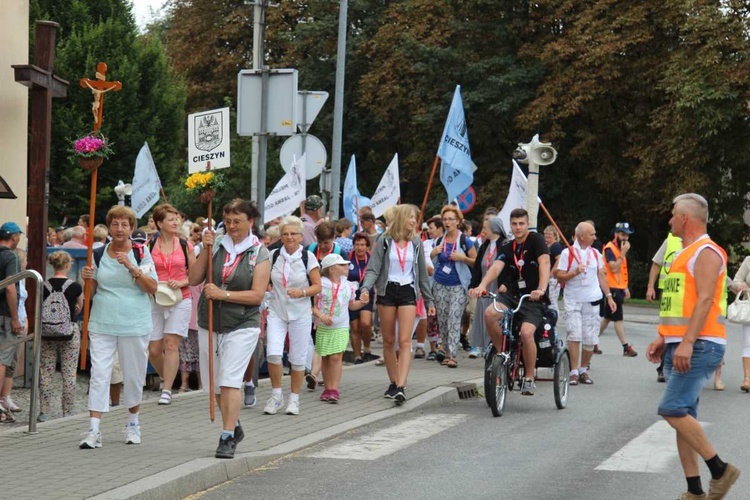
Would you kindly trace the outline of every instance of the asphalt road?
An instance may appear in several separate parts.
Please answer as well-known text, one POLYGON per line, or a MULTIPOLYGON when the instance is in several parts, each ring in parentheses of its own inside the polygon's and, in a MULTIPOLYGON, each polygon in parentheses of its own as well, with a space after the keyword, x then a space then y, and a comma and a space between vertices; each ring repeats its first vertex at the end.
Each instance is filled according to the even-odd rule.
MULTIPOLYGON (((556 410, 550 382, 538 382, 536 396, 526 397, 511 393, 503 417, 493 418, 483 399, 465 400, 455 404, 404 415, 363 428, 271 462, 235 480, 193 497, 206 500, 252 498, 309 499, 313 498, 382 499, 488 498, 499 499, 675 499, 686 488, 674 445, 673 433, 656 414, 656 406, 665 385, 657 383, 654 368, 645 358, 645 347, 654 335, 655 325, 629 323, 625 329, 640 355, 636 358, 624 358, 611 326, 601 340, 603 355, 595 356, 591 374, 595 385, 572 387, 567 410, 556 410)), ((727 391, 714 391, 711 380, 703 390, 699 415, 722 458, 736 464, 746 472, 727 498, 750 499, 746 476, 750 473, 750 436, 746 430, 750 395, 740 393, 742 336, 739 326, 729 326, 729 343, 724 375, 727 391)), ((701 468, 706 491, 710 477, 707 468, 701 468)))

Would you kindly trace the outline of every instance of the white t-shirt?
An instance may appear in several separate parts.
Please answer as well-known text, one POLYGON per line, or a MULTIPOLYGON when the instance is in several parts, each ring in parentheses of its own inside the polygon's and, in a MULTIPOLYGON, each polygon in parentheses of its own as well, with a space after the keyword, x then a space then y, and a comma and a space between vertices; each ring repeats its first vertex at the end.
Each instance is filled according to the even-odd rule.
MULTIPOLYGON (((311 270, 320 267, 314 254, 306 250, 302 249, 294 254, 299 256, 288 261, 283 254, 279 254, 271 271, 271 280, 273 292, 269 305, 269 314, 277 317, 285 321, 292 321, 311 314, 311 304, 310 297, 304 297, 293 299, 287 296, 287 288, 309 288, 308 275, 311 270), (307 270, 305 268, 300 255, 302 251, 307 252, 307 270)), ((281 248, 276 251, 281 253, 281 248)))
POLYGON ((397 282, 403 285, 412 284, 414 280, 413 268, 415 259, 414 250, 412 243, 408 241, 405 250, 399 246, 394 239, 389 246, 389 253, 388 257, 390 261, 388 276, 388 282, 397 282))
POLYGON ((349 303, 355 296, 356 291, 358 287, 358 283, 348 281, 346 276, 342 276, 337 289, 328 277, 321 277, 322 291, 316 296, 316 307, 323 313, 332 317, 333 323, 331 326, 325 325, 329 328, 349 328, 349 303), (336 291, 336 303, 333 305, 333 295, 336 291))
POLYGON ((573 246, 563 250, 558 261, 558 270, 565 272, 575 269, 579 266, 579 262, 586 266, 586 271, 566 281, 564 295, 565 299, 580 302, 594 302, 602 299, 602 292, 600 288, 598 276, 598 271, 604 267, 603 257, 597 250, 590 246, 583 250, 576 240, 573 246), (574 257, 569 266, 571 250, 574 254, 574 257))

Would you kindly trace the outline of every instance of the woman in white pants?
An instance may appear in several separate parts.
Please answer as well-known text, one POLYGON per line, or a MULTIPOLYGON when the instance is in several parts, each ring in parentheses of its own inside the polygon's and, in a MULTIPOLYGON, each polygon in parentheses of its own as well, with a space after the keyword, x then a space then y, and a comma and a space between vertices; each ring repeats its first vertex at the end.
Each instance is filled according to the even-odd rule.
POLYGON ((128 420, 125 431, 125 444, 141 444, 141 435, 138 417, 147 365, 147 350, 152 326, 150 296, 157 290, 157 277, 148 248, 132 246, 130 236, 136 225, 135 213, 128 207, 116 206, 107 213, 106 219, 112 241, 104 247, 100 260, 94 259, 94 267, 83 266, 81 273, 83 279, 92 279, 93 300, 89 323, 91 366, 89 393, 90 428, 80 443, 81 449, 93 449, 102 447, 102 437, 99 429, 101 416, 108 411, 110 382, 114 359, 117 352, 124 379, 124 403, 128 410, 128 420))
MULTIPOLYGON (((744 347, 742 356, 744 377, 743 382, 741 386, 741 390, 746 393, 750 392, 750 325, 743 325, 744 347)), ((742 263, 737 273, 729 286, 730 290, 737 293, 750 289, 750 257, 746 257, 742 263)))
POLYGON ((314 254, 304 249, 301 244, 302 240, 303 224, 299 218, 291 216, 284 219, 280 225, 282 242, 282 247, 274 251, 272 255, 271 279, 273 291, 269 306, 266 335, 268 370, 272 385, 272 393, 264 409, 264 413, 270 415, 276 414, 283 404, 284 400, 281 384, 282 378, 282 360, 285 337, 289 334, 289 361, 291 365, 291 392, 285 414, 292 415, 299 415, 299 393, 302 385, 312 325, 311 299, 321 291, 321 278, 319 264, 314 254))

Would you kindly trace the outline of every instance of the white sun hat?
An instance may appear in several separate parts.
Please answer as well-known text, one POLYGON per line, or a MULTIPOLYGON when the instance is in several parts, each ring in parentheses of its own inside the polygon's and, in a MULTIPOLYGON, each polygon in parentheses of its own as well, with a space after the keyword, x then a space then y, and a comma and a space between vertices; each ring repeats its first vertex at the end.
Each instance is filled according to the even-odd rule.
POLYGON ((351 261, 346 260, 340 255, 336 253, 332 253, 323 258, 321 264, 321 268, 324 269, 336 265, 345 264, 349 264, 351 261))
POLYGON ((177 290, 170 288, 166 282, 159 282, 156 293, 154 294, 155 302, 162 307, 171 307, 181 302, 182 300, 182 293, 180 289, 177 290))

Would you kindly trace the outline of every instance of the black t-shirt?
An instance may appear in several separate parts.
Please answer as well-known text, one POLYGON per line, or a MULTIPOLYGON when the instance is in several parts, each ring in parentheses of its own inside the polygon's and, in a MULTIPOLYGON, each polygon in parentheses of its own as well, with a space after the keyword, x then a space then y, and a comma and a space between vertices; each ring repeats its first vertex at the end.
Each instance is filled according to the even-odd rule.
POLYGON ((515 239, 505 243, 499 249, 497 258, 505 263, 504 269, 508 269, 507 280, 503 282, 508 286, 508 293, 515 297, 528 293, 539 288, 539 267, 538 258, 542 255, 549 255, 550 251, 542 235, 535 232, 529 232, 523 244, 518 244, 515 239), (519 286, 519 281, 526 286, 519 286))
MULTIPOLYGON (((14 252, 9 248, 5 246, 0 246, 0 281, 1 281, 20 272, 18 259, 14 252)), ((10 317, 11 316, 6 299, 5 288, 0 291, 0 316, 10 317)), ((18 284, 16 283, 16 289, 18 292, 18 284)))
MULTIPOLYGON (((73 282, 67 289, 65 292, 65 296, 68 302, 71 314, 71 321, 75 321, 75 308, 77 299, 83 292, 82 286, 77 282, 73 282)), ((50 278, 48 281, 54 291, 61 291, 66 279, 64 278, 50 278)), ((43 287, 43 300, 49 296, 49 293, 46 287, 43 287)))
POLYGON ((549 245, 550 255, 550 259, 551 263, 554 263, 555 259, 561 255, 563 249, 563 245, 559 242, 554 242, 550 247, 549 245))

